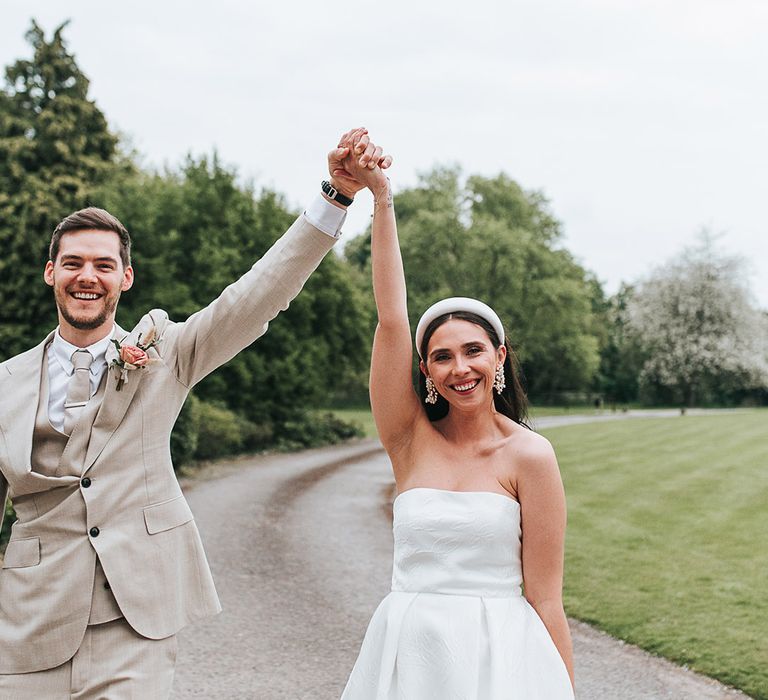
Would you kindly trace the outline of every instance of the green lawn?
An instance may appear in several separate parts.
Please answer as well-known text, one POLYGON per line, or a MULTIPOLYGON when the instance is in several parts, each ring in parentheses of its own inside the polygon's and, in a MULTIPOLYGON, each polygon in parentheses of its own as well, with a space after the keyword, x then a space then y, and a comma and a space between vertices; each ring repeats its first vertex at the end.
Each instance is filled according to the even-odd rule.
MULTIPOLYGON (((590 415, 600 413, 593 405, 582 405, 580 406, 529 406, 528 410, 529 416, 533 418, 549 416, 580 415, 590 415)), ((610 408, 604 407, 603 412, 610 408)))
POLYGON ((648 650, 740 688, 755 698, 768 700, 768 410, 758 410, 724 415, 645 419, 554 428, 543 431, 555 446, 566 486, 569 508, 564 596, 568 613, 648 650))
MULTIPOLYGON (((351 422, 355 422, 364 428, 367 437, 376 437, 377 433, 370 409, 343 409, 326 409, 343 419, 351 422)), ((545 406, 547 407, 531 407, 529 412, 532 418, 547 416, 577 415, 584 415, 599 414, 592 406, 556 407, 545 406)), ((328 412, 324 410, 320 412, 328 412)))

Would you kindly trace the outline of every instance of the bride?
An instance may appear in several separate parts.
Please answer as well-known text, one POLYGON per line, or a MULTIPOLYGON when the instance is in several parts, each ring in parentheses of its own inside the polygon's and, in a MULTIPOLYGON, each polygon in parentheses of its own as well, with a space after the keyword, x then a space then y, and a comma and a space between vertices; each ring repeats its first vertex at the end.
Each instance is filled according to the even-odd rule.
POLYGON ((389 182, 357 134, 349 133, 342 144, 353 148, 338 177, 350 177, 366 185, 374 195, 371 256, 378 323, 373 344, 370 384, 371 405, 379 436, 390 458, 398 492, 394 505, 394 558, 392 590, 374 613, 341 700, 562 700, 574 698, 571 638, 562 603, 563 558, 566 505, 556 457, 548 441, 525 426, 525 396, 517 379, 516 364, 499 317, 487 304, 468 298, 443 299, 425 311, 416 329, 416 347, 420 360, 420 397, 412 385, 412 346, 406 302, 406 289, 389 182))

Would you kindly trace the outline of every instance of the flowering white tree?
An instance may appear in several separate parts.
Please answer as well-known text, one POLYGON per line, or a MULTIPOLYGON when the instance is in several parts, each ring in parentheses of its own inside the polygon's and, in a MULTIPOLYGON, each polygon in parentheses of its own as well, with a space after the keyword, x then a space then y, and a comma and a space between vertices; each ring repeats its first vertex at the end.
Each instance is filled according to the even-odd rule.
POLYGON ((768 387, 768 315, 754 305, 749 289, 746 263, 742 258, 721 254, 716 250, 712 236, 703 232, 697 245, 683 251, 680 257, 658 268, 640 284, 629 306, 629 324, 639 337, 648 357, 641 373, 641 381, 657 383, 677 390, 685 406, 692 405, 703 385, 709 381, 728 377, 730 382, 745 388, 768 387))

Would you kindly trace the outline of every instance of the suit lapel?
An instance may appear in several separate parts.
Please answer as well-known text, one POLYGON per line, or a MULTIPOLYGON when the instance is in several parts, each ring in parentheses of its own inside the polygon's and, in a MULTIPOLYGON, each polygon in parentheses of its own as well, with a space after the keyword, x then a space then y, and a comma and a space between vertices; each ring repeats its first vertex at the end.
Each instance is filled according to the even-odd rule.
MULTIPOLYGON (((82 441, 81 450, 87 445, 87 450, 83 464, 82 473, 88 471, 103 450, 107 442, 122 420, 137 390, 145 371, 140 369, 128 371, 127 380, 117 392, 117 371, 111 364, 113 359, 117 358, 116 348, 111 344, 106 356, 108 366, 103 400, 94 420, 89 435, 87 430, 83 430, 84 435, 80 435, 77 439, 82 441)), ((121 345, 137 343, 133 333, 129 334, 117 325, 114 337, 120 340, 121 345)))
POLYGON ((47 371, 46 356, 45 350, 52 339, 55 332, 51 332, 42 343, 5 364, 11 376, 13 391, 5 391, 0 402, 0 419, 8 428, 8 434, 18 438, 6 442, 10 455, 10 467, 19 474, 28 473, 31 469, 31 457, 36 413, 40 399, 41 371, 47 371))

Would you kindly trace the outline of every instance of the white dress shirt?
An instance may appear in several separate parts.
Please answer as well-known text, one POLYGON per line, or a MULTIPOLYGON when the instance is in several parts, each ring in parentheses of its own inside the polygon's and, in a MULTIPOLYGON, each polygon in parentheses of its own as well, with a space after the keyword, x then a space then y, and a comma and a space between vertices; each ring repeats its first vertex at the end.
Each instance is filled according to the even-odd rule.
POLYGON ((345 220, 347 211, 329 202, 322 194, 318 194, 316 198, 305 211, 304 215, 311 224, 328 235, 334 238, 339 238, 341 234, 341 227, 345 220))
POLYGON ((57 327, 53 340, 48 349, 49 396, 48 401, 48 415, 51 425, 60 432, 63 432, 64 422, 64 407, 67 391, 67 386, 74 369, 71 359, 72 355, 75 351, 83 349, 88 351, 93 357, 93 361, 90 367, 90 379, 91 397, 96 393, 107 365, 105 356, 114 333, 114 326, 105 337, 86 348, 79 348, 62 338, 57 327))

